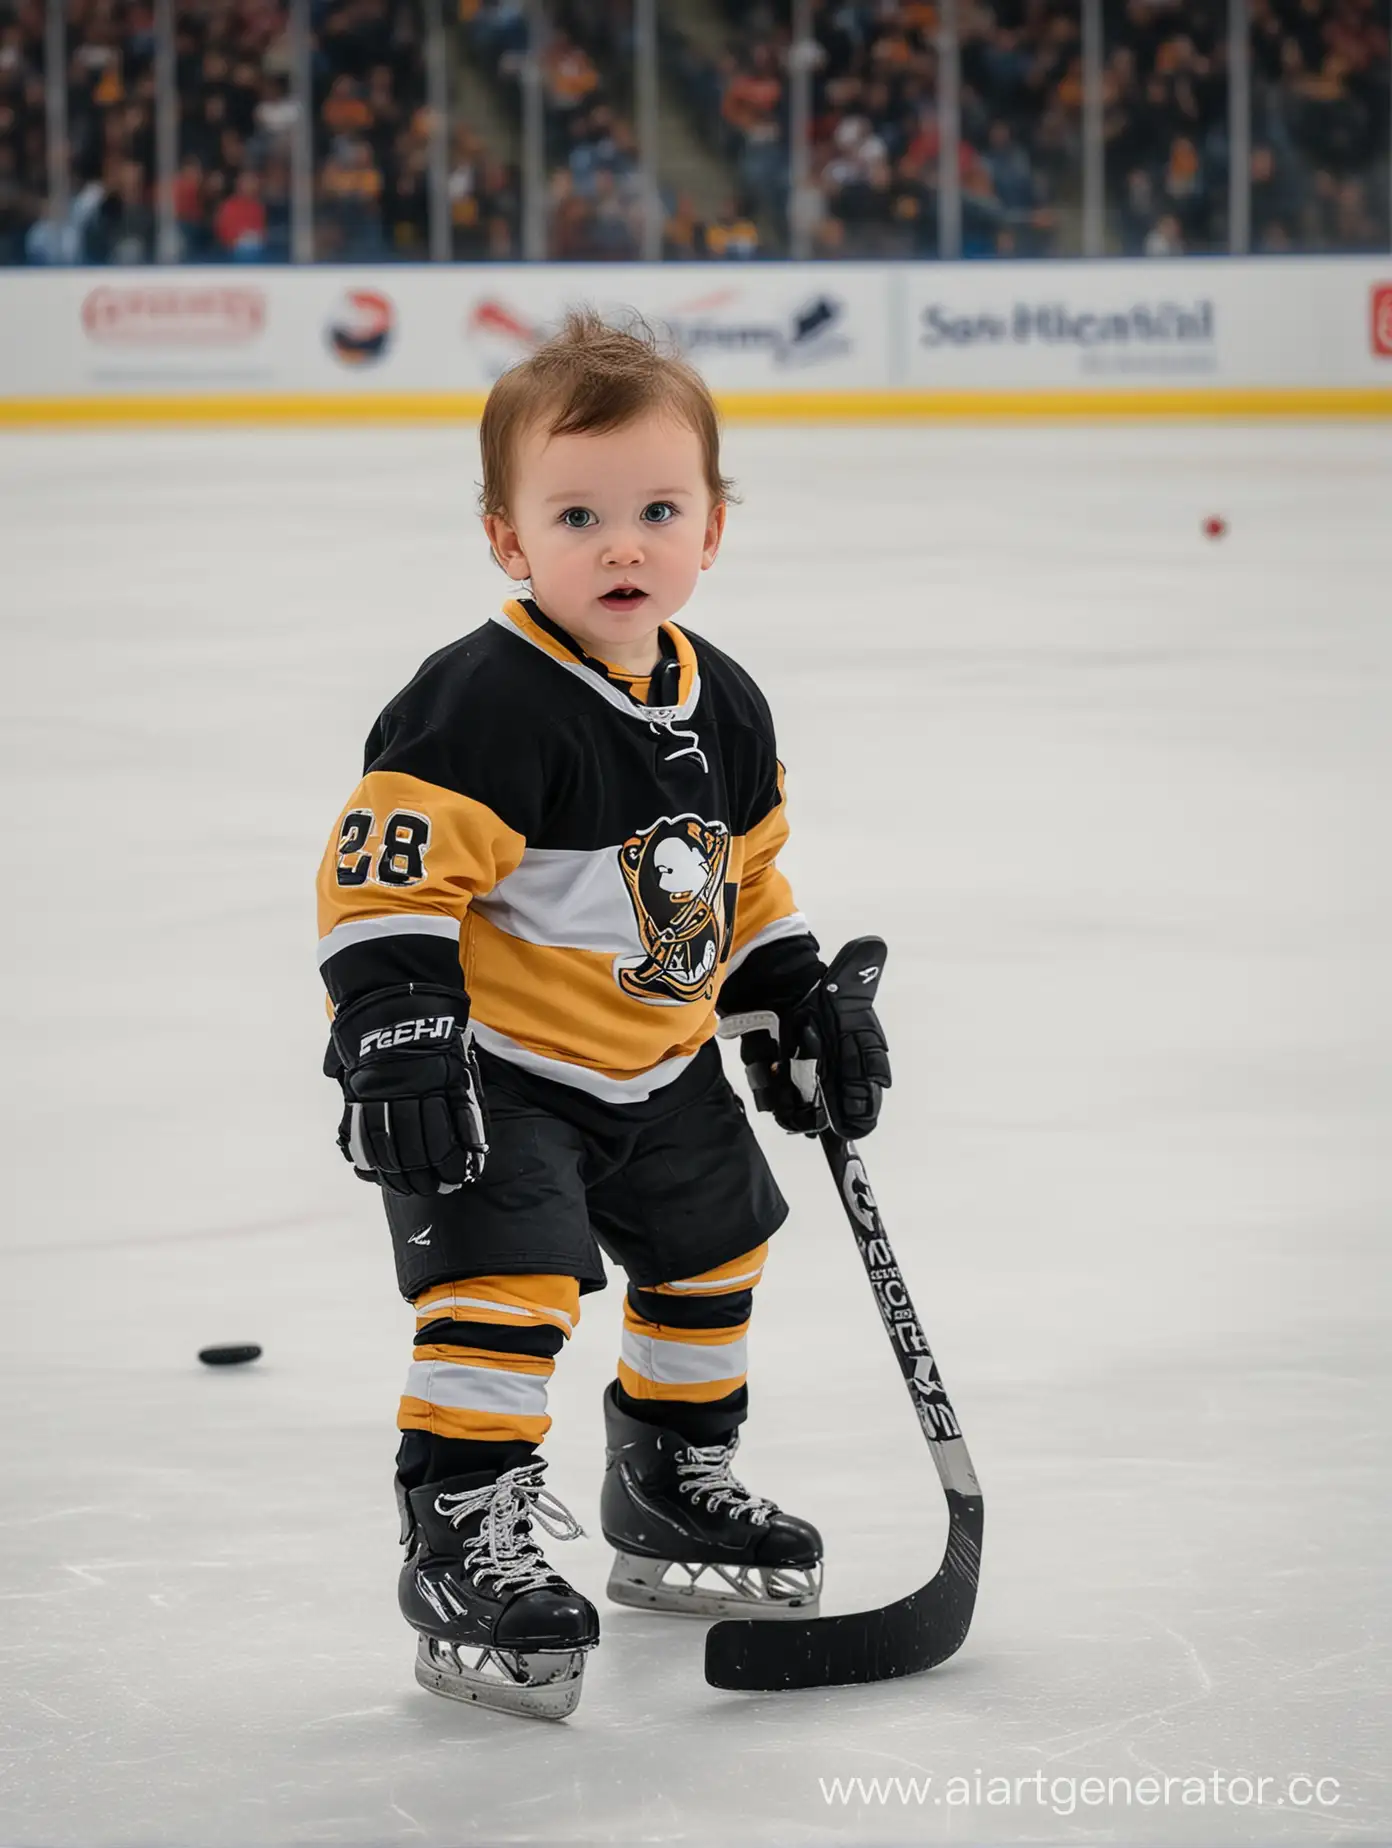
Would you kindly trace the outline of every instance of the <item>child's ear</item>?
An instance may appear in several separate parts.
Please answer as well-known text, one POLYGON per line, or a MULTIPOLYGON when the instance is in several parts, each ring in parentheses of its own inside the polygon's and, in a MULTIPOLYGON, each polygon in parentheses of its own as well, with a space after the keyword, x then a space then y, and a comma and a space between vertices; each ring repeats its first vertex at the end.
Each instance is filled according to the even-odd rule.
POLYGON ((483 517, 484 530, 496 561, 514 581, 524 581, 530 577, 530 567, 515 529, 502 514, 488 514, 483 517))
POLYGON ((708 517, 701 560, 701 569, 707 569, 712 565, 718 553, 722 540, 726 522, 727 506, 726 502, 717 502, 712 508, 708 517))

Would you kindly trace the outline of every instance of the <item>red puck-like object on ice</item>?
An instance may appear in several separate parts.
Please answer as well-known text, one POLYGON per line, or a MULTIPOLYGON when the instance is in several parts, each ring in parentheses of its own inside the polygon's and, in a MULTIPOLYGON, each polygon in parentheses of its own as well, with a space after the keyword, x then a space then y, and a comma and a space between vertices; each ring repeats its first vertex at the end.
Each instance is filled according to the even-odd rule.
POLYGON ((1223 537, 1228 531, 1227 521, 1220 516, 1212 515, 1203 520, 1202 529, 1204 536, 1210 539, 1217 539, 1223 537))

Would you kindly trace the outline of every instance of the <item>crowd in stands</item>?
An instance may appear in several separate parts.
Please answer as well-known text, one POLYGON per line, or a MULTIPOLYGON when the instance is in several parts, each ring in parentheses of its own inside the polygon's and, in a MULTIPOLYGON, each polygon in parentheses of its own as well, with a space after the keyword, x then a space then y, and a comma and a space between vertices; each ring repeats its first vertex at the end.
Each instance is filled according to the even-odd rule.
POLYGON ((1392 108, 1392 64, 1389 60, 1389 11, 1385 0, 1251 0, 1253 99, 1251 202, 1253 249, 1276 252, 1292 250, 1387 250, 1392 216, 1392 175, 1388 168, 1389 112, 1392 108))
POLYGON ((1103 109, 1108 226, 1111 242, 1129 255, 1171 255, 1226 248, 1229 176, 1226 0, 1185 0, 1184 6, 1144 4, 1136 0, 1104 0, 1103 109))
MULTIPOLYGON (((50 214, 44 0, 0 0, 0 262, 285 261, 291 254, 292 145, 301 131, 285 0, 174 0, 177 167, 171 190, 172 245, 162 240, 156 161, 154 0, 66 0, 67 215, 50 214)), ((703 214, 685 194, 661 199, 663 256, 673 260, 786 254, 795 223, 815 255, 930 258, 938 253, 940 140, 937 10, 931 0, 815 0, 810 187, 790 197, 791 8, 787 0, 708 0, 725 11, 726 49, 712 58, 684 32, 681 8, 659 9, 663 69, 731 182, 722 210, 703 214)), ((1251 0, 1251 238, 1255 251, 1388 248, 1389 42, 1386 0, 1251 0)), ((1107 248, 1132 255, 1179 255, 1228 247, 1228 0, 1102 0, 1102 94, 1107 248)), ((1069 254, 1081 247, 1084 84, 1080 0, 959 0, 962 246, 965 256, 1069 254)), ((311 0, 310 144, 315 258, 356 261, 429 256, 433 122, 427 99, 423 0, 311 0)), ((547 159, 547 250, 555 259, 629 259, 641 254, 648 201, 633 122, 634 0, 553 0, 541 63, 547 159)), ((522 206, 519 170, 458 119, 447 130, 450 254, 472 260, 520 257, 522 206)), ((525 0, 456 0, 451 38, 517 123, 528 31, 525 0)))
POLYGON ((27 241, 34 225, 42 220, 47 198, 46 110, 44 74, 44 0, 0 0, 0 266, 26 261, 27 241))
MULTIPOLYGON (((173 192, 173 212, 179 255, 185 262, 287 260, 290 254, 290 134, 299 116, 291 92, 287 10, 283 0, 262 0, 257 5, 177 5, 175 11, 175 78, 179 100, 178 165, 173 192)), ((145 210, 154 218, 154 176, 146 172, 145 210)), ((133 261, 131 251, 116 250, 110 260, 133 261)))
MULTIPOLYGON (((632 116, 631 73, 633 52, 631 0, 563 0, 550 8, 540 62, 547 167, 546 230, 548 255, 557 260, 632 260, 641 253, 644 192, 632 116)), ((528 45, 528 18, 521 0, 463 0, 468 53, 518 123, 522 108, 520 80, 528 45)))
MULTIPOLYGON (((939 142, 937 9, 926 0, 817 0, 812 12, 817 52, 812 70, 812 189, 801 201, 789 197, 789 9, 725 0, 730 36, 725 55, 712 62, 679 38, 668 38, 667 59, 689 101, 693 122, 708 125, 712 145, 735 167, 749 212, 786 251, 790 224, 799 213, 814 255, 855 257, 932 257, 938 253, 939 142)), ((1081 66, 1077 0, 999 0, 961 8, 961 136, 958 154, 965 254, 1046 254, 1057 248, 1064 206, 1076 192, 1080 142, 1081 66)))
MULTIPOLYGON (((799 202, 789 196, 790 8, 760 0, 723 0, 730 35, 725 56, 711 61, 676 31, 667 35, 666 58, 711 146, 736 169, 752 214, 785 251, 793 215, 800 212, 814 254, 877 257, 937 255, 939 156, 937 10, 930 0, 815 0, 811 194, 799 202)), ((1252 248, 1354 250, 1388 247, 1389 64, 1386 0, 1252 0, 1252 248)), ((1226 0, 1103 0, 1103 107, 1108 249, 1129 254, 1174 255, 1227 248, 1229 176, 1226 0)), ((964 0, 959 9, 962 245, 965 256, 1070 254, 1081 247, 1083 88, 1082 25, 1078 0, 964 0)))
MULTIPOLYGON (((156 80, 153 9, 150 0, 67 0, 68 212, 57 224, 48 215, 44 0, 0 0, 0 262, 141 263, 161 255, 156 167, 156 80)), ((179 0, 174 9, 177 166, 170 194, 174 259, 193 262, 288 260, 291 254, 292 140, 300 126, 285 0, 179 0)), ((431 120, 427 107, 422 8, 408 0, 311 0, 313 250, 319 261, 428 257, 431 120)), ((453 255, 474 258, 516 254, 517 175, 489 155, 467 128, 455 126, 448 155, 453 255)))

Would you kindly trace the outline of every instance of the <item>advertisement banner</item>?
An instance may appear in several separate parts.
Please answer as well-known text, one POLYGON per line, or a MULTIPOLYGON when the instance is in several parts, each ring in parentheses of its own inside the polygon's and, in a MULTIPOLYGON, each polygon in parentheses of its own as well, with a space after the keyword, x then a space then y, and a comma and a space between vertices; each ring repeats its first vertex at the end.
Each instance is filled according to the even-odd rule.
POLYGON ((0 274, 0 418, 7 422, 84 417, 474 417, 498 373, 536 348, 571 305, 589 304, 620 324, 639 314, 698 365, 731 415, 810 417, 1075 414, 1221 413, 1225 410, 1392 413, 1392 257, 1088 263, 567 265, 21 270, 0 274))
POLYGON ((882 271, 874 267, 840 265, 702 266, 581 269, 529 268, 476 272, 465 319, 465 338, 475 386, 485 390, 499 372, 533 349, 573 303, 588 302, 619 324, 636 312, 671 340, 698 366, 717 392, 778 392, 891 388, 889 304, 882 271))
POLYGON ((1169 386, 1296 389, 1391 385, 1378 335, 1379 299, 1392 287, 1392 260, 1330 259, 1110 263, 982 264, 922 266, 905 277, 906 367, 903 383, 910 388, 1016 390, 1027 388, 1097 392, 1169 386))

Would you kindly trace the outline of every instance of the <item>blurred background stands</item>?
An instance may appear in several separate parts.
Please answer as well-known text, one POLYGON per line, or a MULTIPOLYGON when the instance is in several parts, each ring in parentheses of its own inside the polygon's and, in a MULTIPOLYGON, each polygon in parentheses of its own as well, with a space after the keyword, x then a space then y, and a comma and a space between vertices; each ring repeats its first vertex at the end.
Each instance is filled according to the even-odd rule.
POLYGON ((1388 0, 683 0, 225 0, 0 0, 0 263, 95 263, 427 260, 703 258, 1140 255, 1362 251, 1392 248, 1388 0))

